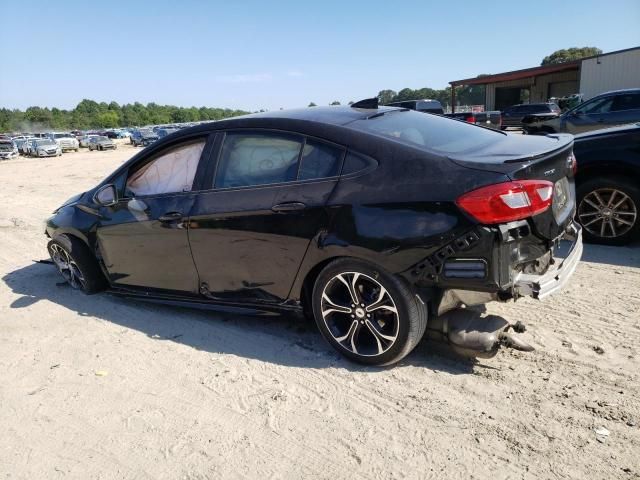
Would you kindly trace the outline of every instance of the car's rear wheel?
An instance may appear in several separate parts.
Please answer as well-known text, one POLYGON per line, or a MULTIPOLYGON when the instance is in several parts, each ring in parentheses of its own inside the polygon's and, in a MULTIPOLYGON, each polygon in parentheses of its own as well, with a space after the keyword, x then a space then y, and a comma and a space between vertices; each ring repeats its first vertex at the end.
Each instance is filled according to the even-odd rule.
POLYGON ((314 317, 322 335, 337 351, 349 358, 360 363, 372 365, 387 365, 395 363, 407 355, 421 340, 427 325, 427 307, 403 280, 367 263, 352 259, 338 259, 327 265, 320 273, 315 283, 312 298, 314 317))
POLYGON ((101 271, 95 258, 90 252, 87 246, 78 239, 67 235, 59 235, 48 243, 47 247, 51 258, 57 269, 64 279, 72 288, 80 290, 88 294, 96 293, 106 287, 106 281, 101 271))
POLYGON ((640 189, 625 179, 617 177, 604 177, 591 179, 579 185, 577 191, 578 200, 577 219, 583 227, 583 233, 586 241, 610 245, 623 245, 640 238, 640 189))

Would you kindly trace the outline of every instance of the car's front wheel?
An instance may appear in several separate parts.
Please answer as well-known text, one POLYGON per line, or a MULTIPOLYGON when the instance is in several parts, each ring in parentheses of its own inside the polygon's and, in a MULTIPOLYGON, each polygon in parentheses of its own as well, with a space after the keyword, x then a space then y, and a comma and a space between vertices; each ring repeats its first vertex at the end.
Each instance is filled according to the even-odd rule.
POLYGON ((586 241, 610 245, 623 245, 640 238, 640 221, 639 217, 640 201, 640 190, 637 186, 623 178, 615 177, 606 177, 602 178, 594 178, 580 184, 577 189, 578 204, 577 213, 577 219, 583 227, 583 231, 586 241))
POLYGON ((395 363, 407 355, 421 340, 427 325, 427 309, 425 304, 401 279, 370 264, 355 259, 338 259, 327 265, 320 273, 314 286, 312 297, 314 317, 322 335, 337 351, 349 358, 360 363, 372 365, 387 365, 395 363))
POLYGON ((47 246, 51 259, 64 279, 72 288, 80 290, 88 294, 96 293, 106 287, 106 281, 101 271, 95 258, 90 252, 87 246, 78 239, 67 235, 59 235, 50 241, 47 246))

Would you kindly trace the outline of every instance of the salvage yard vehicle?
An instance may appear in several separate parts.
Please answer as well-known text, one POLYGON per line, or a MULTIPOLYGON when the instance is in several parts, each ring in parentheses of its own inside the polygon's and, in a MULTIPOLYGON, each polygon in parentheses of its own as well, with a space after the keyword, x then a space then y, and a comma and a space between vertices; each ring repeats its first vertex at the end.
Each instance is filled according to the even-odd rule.
POLYGON ((581 228, 573 219, 575 209, 573 140, 571 134, 552 137, 516 136, 435 115, 427 115, 410 110, 379 106, 375 98, 344 107, 321 107, 256 114, 204 124, 165 137, 134 156, 93 189, 68 199, 47 221, 48 250, 55 266, 72 287, 91 294, 108 287, 112 293, 171 304, 237 311, 300 312, 314 318, 323 337, 340 353, 360 363, 382 365, 398 362, 418 344, 427 327, 445 332, 454 348, 467 355, 493 356, 501 345, 530 350, 506 323, 480 318, 442 321, 440 315, 455 308, 529 296, 541 300, 564 286, 577 266, 582 252, 581 228), (555 251, 559 242, 564 246, 562 258, 555 251))
POLYGON ((81 147, 88 148, 89 146, 89 140, 94 137, 95 137, 99 136, 95 134, 87 134, 82 136, 79 140, 79 146, 81 147))
POLYGON ((64 132, 55 132, 48 135, 51 139, 55 141, 60 147, 62 151, 71 151, 69 150, 79 151, 79 143, 75 136, 70 133, 64 132))
POLYGON ((145 147, 149 145, 158 140, 158 135, 150 129, 139 129, 132 132, 130 136, 130 143, 134 146, 141 146, 145 147))
POLYGON ((578 163, 577 186, 577 219, 583 226, 585 240, 596 243, 612 245, 624 245, 640 238, 640 123, 625 126, 593 131, 576 136, 574 149, 578 163))
POLYGON ((19 155, 18 150, 16 145, 13 140, 7 139, 0 139, 0 160, 4 160, 16 157, 19 155))
POLYGON ((39 138, 30 141, 29 146, 29 156, 39 157, 62 156, 62 151, 60 145, 53 140, 49 138, 39 138))
POLYGON ((445 114, 446 117, 463 121, 477 125, 499 130, 502 126, 502 117, 500 111, 486 111, 482 112, 460 112, 445 114))
POLYGON ((94 136, 89 139, 88 144, 88 148, 90 151, 97 150, 101 151, 110 149, 115 150, 117 146, 111 139, 105 136, 94 136))
POLYGON ((523 128, 527 134, 568 133, 577 134, 599 129, 632 123, 640 121, 640 88, 618 90, 604 93, 589 100, 560 115, 539 115, 523 118, 523 128))
POLYGON ((441 103, 437 100, 427 99, 421 99, 419 100, 408 100, 388 103, 387 106, 399 107, 413 110, 425 113, 440 114, 444 114, 444 110, 441 103))
POLYGON ((507 108, 502 111, 502 130, 510 127, 523 128, 523 119, 529 115, 538 114, 556 115, 560 114, 561 110, 555 103, 535 103, 531 104, 525 104, 515 105, 507 108))

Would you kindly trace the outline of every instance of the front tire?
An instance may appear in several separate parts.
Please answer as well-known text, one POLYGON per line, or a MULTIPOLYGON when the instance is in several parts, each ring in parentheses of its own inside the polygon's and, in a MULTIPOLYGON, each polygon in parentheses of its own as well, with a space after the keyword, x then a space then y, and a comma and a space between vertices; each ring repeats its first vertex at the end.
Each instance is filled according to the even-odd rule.
POLYGON ((59 235, 50 241, 47 246, 49 253, 54 264, 64 279, 72 288, 80 290, 87 294, 95 293, 102 290, 106 287, 107 283, 100 269, 96 259, 90 252, 87 246, 78 239, 74 237, 66 235, 59 235))
POLYGON ((312 302, 315 321, 323 337, 339 352, 348 358, 359 363, 370 365, 389 365, 397 362, 409 354, 422 338, 427 324, 427 307, 402 279, 386 272, 376 266, 354 259, 338 259, 327 265, 318 276, 313 289, 312 302))
POLYGON ((588 180, 580 184, 577 189, 578 204, 576 216, 583 228, 584 241, 608 245, 624 245, 640 238, 640 189, 632 183, 621 177, 603 177, 588 180))

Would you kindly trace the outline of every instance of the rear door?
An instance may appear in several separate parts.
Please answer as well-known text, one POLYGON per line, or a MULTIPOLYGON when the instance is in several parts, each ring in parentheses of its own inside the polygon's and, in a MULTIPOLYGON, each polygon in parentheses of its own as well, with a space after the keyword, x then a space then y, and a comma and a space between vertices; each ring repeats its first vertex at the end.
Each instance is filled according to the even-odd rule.
POLYGON ((566 132, 576 134, 600 128, 605 128, 611 120, 611 113, 614 101, 613 95, 608 97, 598 98, 587 102, 573 111, 568 113, 566 117, 566 132))
POLYGON ((193 207, 189 231, 191 249, 198 271, 202 292, 215 299, 232 302, 280 303, 288 297, 291 286, 311 240, 327 225, 328 217, 325 206, 338 180, 344 151, 340 146, 295 134, 261 130, 241 130, 220 134, 210 189, 199 194, 193 207))

